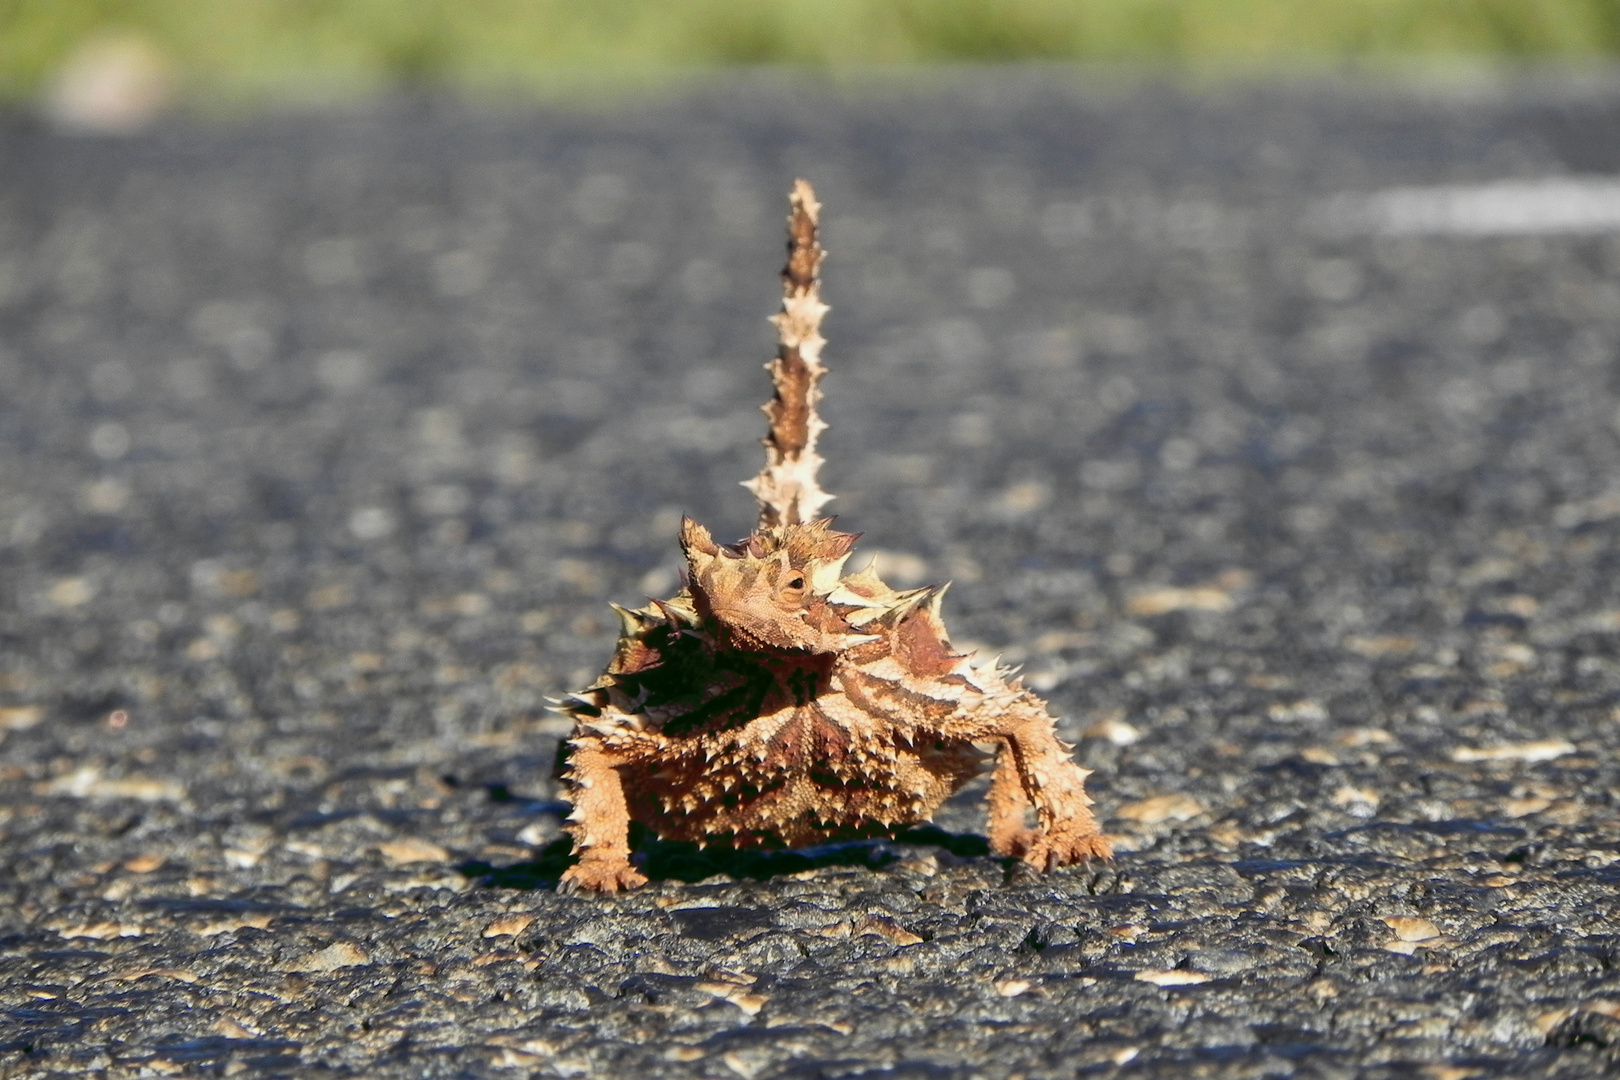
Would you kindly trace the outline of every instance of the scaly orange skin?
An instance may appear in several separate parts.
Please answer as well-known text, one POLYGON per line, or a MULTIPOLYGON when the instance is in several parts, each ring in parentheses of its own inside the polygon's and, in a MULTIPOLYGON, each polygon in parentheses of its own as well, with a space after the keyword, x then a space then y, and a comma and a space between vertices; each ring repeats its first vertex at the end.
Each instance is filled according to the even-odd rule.
POLYGON ((1041 870, 1110 855, 1083 788, 1087 772, 1073 762, 1041 700, 993 667, 977 667, 951 649, 938 611, 943 588, 894 592, 872 572, 840 576, 855 538, 820 522, 762 527, 738 546, 720 547, 693 521, 682 524, 689 584, 678 596, 639 611, 621 611, 625 629, 605 675, 569 704, 577 721, 563 776, 573 809, 568 825, 580 861, 564 874, 564 887, 610 892, 646 881, 629 863, 628 825, 634 819, 665 840, 727 839, 739 846, 787 847, 888 833, 929 819, 941 802, 981 770, 985 757, 973 744, 995 743, 997 750, 989 800, 989 835, 994 852, 1020 857, 1041 870))
POLYGON ((764 407, 769 423, 765 468, 746 485, 760 501, 759 525, 744 542, 724 548, 690 519, 681 528, 689 585, 674 598, 637 611, 620 610, 624 628, 607 672, 565 707, 577 719, 562 772, 578 863, 564 874, 563 887, 609 892, 645 883, 629 862, 628 827, 635 820, 662 838, 780 847, 888 833, 928 819, 943 800, 980 771, 985 757, 974 744, 997 746, 989 800, 990 846, 1044 870, 1110 854, 1083 789, 1087 773, 1073 762, 1041 700, 994 666, 976 667, 951 649, 938 609, 944 588, 895 592, 870 571, 841 576, 856 536, 831 530, 830 519, 811 520, 830 497, 817 482, 821 356, 819 205, 809 184, 799 179, 791 193, 777 355, 768 366, 776 393, 764 407))

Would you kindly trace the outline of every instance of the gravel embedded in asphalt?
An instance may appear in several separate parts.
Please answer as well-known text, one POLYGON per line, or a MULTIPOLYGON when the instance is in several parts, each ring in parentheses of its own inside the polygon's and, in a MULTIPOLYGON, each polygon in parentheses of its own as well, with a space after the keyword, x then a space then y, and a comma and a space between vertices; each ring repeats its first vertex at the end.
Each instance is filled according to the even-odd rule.
POLYGON ((186 1075, 893 1077, 1592 1075, 1620 1068, 1619 792, 1620 242, 1595 216, 1575 231, 1379 225, 1391 190, 1620 171, 1620 83, 1542 80, 1447 88, 1301 83, 1189 90, 1044 73, 944 75, 932 86, 852 88, 746 78, 588 113, 419 101, 231 122, 176 118, 133 138, 68 137, 13 115, 0 130, 0 1077, 186 1075), (977 786, 951 802, 935 827, 881 842, 743 855, 644 842, 649 887, 614 899, 553 893, 567 856, 550 759, 566 727, 545 701, 592 678, 608 655, 622 604, 675 586, 679 515, 742 536, 754 515, 741 481, 758 471, 785 194, 796 174, 813 180, 826 208, 826 487, 896 584, 954 579, 945 614, 958 641, 1025 665, 1085 765, 1118 861, 1041 877, 986 854, 977 786))

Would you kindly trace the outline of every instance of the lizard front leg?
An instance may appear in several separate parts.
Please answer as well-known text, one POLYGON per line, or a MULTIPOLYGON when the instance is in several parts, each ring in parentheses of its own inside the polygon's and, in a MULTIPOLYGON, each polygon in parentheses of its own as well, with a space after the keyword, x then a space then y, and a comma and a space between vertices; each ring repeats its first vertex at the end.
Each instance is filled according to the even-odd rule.
POLYGON ((987 823, 991 850, 998 855, 1021 857, 1032 845, 1039 834, 1027 827, 1030 803, 1024 791, 1012 750, 1005 742, 998 747, 995 766, 987 798, 988 806, 987 823))
POLYGON ((980 709, 947 722, 944 734, 973 740, 996 739, 1002 742, 990 795, 990 830, 993 849, 1002 854, 1014 854, 1043 871, 1093 858, 1111 859, 1111 849, 1090 809, 1092 802, 1083 789, 1088 772, 1074 762, 1067 747, 1056 738, 1051 717, 1037 704, 1023 698, 988 716, 980 709), (1025 808, 1031 804, 1035 811, 1037 828, 1033 832, 1023 827, 1025 808))
POLYGON ((588 733, 575 738, 570 745, 568 768, 563 777, 570 787, 573 807, 565 827, 573 838, 578 862, 564 873, 558 886, 565 891, 584 890, 610 893, 644 884, 648 879, 629 864, 629 814, 618 766, 625 762, 588 733))

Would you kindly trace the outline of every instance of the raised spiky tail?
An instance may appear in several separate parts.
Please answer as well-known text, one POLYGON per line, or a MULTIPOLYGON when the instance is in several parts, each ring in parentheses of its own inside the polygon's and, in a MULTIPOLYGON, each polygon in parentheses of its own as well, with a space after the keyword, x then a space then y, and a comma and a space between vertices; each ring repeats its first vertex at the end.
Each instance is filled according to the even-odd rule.
POLYGON ((791 192, 786 265, 782 271, 783 299, 781 312, 773 318, 779 334, 778 355, 768 365, 776 392, 763 409, 769 419, 769 433, 763 441, 767 462, 757 477, 744 483, 760 502, 759 528, 809 522, 832 496, 821 490, 816 477, 822 459, 816 451, 816 440, 826 425, 818 416, 819 381, 826 372, 819 359, 824 340, 819 333, 820 321, 828 309, 819 298, 819 269, 824 253, 818 242, 819 204, 809 183, 799 178, 791 192))

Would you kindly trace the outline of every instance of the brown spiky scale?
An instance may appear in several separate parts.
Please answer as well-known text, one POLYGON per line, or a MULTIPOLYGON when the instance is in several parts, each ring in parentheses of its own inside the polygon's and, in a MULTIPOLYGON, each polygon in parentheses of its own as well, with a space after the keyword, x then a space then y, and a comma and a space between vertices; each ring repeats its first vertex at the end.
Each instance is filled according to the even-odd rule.
POLYGON ((613 658, 601 678, 562 706, 577 723, 561 765, 578 863, 564 874, 564 887, 613 892, 646 881, 629 863, 628 826, 633 819, 665 839, 776 847, 885 834, 928 819, 944 799, 983 769, 986 757, 974 744, 994 744, 995 762, 988 802, 991 847, 1045 869, 1111 854, 1083 791, 1087 772, 1074 763, 1042 701, 995 664, 977 665, 951 648, 940 610, 944 587, 894 591, 871 568, 843 574, 856 538, 814 514, 829 498, 816 481, 820 364, 819 203, 802 179, 792 191, 778 355, 769 366, 776 391, 767 411, 766 466, 749 485, 762 506, 756 531, 735 545, 721 545, 697 522, 683 520, 680 541, 687 565, 687 586, 674 597, 637 610, 618 608, 622 629, 613 658))

